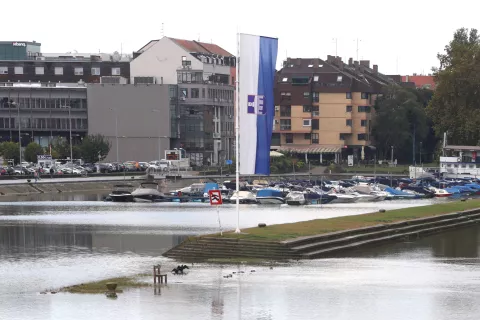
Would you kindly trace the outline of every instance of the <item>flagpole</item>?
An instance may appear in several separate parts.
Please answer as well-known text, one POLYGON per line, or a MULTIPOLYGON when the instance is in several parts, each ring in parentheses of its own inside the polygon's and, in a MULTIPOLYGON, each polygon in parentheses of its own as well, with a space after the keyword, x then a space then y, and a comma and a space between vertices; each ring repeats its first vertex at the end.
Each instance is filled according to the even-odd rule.
POLYGON ((240 108, 239 106, 240 102, 239 81, 239 71, 240 49, 240 35, 237 29, 237 47, 236 70, 236 104, 235 108, 236 114, 236 123, 235 127, 236 131, 236 144, 235 142, 236 150, 236 196, 237 194, 236 201, 237 223, 235 233, 240 233, 241 231, 239 227, 239 217, 240 213, 239 198, 239 190, 240 186, 239 181, 240 177, 239 164, 239 122, 240 118, 239 113, 240 108))

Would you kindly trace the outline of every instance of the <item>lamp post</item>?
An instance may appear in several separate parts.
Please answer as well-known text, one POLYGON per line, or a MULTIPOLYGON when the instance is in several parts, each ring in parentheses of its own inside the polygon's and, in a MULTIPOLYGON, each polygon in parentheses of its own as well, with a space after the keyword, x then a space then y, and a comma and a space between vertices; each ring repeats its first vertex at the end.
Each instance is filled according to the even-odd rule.
POLYGON ((422 165, 422 144, 424 143, 420 142, 420 165, 422 165))
POLYGON ((110 108, 110 110, 115 112, 115 128, 116 146, 116 162, 119 163, 119 145, 118 128, 118 116, 117 109, 110 108))
POLYGON ((70 155, 71 165, 72 175, 73 173, 73 146, 72 135, 72 131, 71 112, 71 106, 64 106, 62 107, 68 109, 68 116, 69 128, 70 146, 70 155))
POLYGON ((391 163, 393 167, 393 160, 394 156, 393 158, 394 152, 394 147, 392 144, 391 149, 391 163))
MULTIPOLYGON (((20 109, 20 105, 17 106, 18 116, 18 126, 19 144, 19 158, 20 170, 23 174, 22 163, 22 152, 21 148, 22 148, 21 130, 21 126, 20 109)), ((15 101, 11 104, 16 105, 15 101)))

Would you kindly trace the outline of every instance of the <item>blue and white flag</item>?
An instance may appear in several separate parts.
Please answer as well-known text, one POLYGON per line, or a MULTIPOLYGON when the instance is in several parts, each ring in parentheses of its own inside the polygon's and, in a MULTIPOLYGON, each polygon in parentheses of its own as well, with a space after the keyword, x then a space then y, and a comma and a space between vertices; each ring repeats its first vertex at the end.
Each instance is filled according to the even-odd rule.
POLYGON ((270 174, 270 150, 274 116, 274 82, 278 45, 278 39, 252 35, 240 34, 239 84, 239 90, 240 144, 240 174, 270 174))

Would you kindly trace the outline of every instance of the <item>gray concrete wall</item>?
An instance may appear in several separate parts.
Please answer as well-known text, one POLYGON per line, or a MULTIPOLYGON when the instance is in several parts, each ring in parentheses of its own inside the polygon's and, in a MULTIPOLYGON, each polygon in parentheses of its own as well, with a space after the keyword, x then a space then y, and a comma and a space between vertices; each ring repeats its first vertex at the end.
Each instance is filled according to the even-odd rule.
POLYGON ((110 85, 92 84, 87 87, 88 105, 88 118, 89 134, 101 134, 107 137, 112 143, 112 147, 105 161, 117 161, 116 141, 118 136, 118 155, 121 162, 133 160, 138 161, 149 161, 158 159, 159 151, 159 136, 162 159, 165 150, 170 148, 170 102, 168 85, 110 85), (118 135, 116 133, 116 121, 118 130, 118 135), (161 112, 153 112, 157 109, 161 112))

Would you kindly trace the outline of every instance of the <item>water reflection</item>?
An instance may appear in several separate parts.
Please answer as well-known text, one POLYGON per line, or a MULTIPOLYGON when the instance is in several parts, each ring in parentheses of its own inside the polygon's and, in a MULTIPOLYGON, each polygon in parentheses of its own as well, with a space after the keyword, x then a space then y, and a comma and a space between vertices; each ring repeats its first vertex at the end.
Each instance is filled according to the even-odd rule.
MULTIPOLYGON (((208 206, 119 205, 100 202, 21 202, 0 205, 0 319, 88 319, 93 320, 105 318, 107 308, 118 319, 312 319, 403 319, 451 320, 478 319, 480 315, 480 261, 478 253, 480 242, 480 226, 473 226, 407 242, 391 244, 350 253, 340 258, 295 262, 265 266, 194 264, 186 276, 169 275, 168 284, 125 292, 116 300, 107 300, 104 296, 58 294, 40 295, 39 291, 95 280, 151 272, 152 265, 160 263, 168 271, 178 263, 162 257, 161 253, 182 241, 185 236, 216 230, 216 216, 208 206), (223 278, 228 274, 232 274, 232 278, 223 278)), ((377 209, 362 204, 355 206, 325 206, 317 208, 264 208, 252 206, 242 210, 242 225, 250 226, 262 221, 269 224, 359 213, 377 209)), ((236 221, 235 210, 227 206, 223 209, 222 224, 233 227, 236 221)), ((144 281, 153 282, 149 275, 144 281)), ((399 204, 389 203, 392 207, 399 204)))
POLYGON ((46 253, 59 252, 72 252, 75 254, 97 251, 113 253, 131 253, 141 255, 160 256, 163 252, 180 243, 185 239, 186 235, 180 235, 160 234, 154 231, 136 228, 126 228, 120 229, 112 227, 75 226, 49 225, 31 225, 23 224, 19 225, 0 226, 0 257, 8 255, 13 256, 17 254, 28 254, 30 257, 35 256, 42 256, 46 253))

